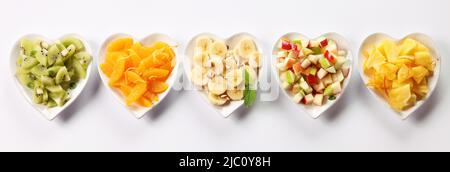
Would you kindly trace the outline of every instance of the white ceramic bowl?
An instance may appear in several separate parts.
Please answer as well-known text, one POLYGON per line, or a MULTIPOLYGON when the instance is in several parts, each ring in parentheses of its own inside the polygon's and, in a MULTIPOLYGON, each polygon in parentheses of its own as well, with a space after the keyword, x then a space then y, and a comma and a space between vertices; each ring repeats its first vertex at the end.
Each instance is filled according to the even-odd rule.
MULTIPOLYGON (((16 62, 21 50, 20 45, 20 40, 23 38, 35 39, 39 38, 51 44, 55 42, 41 35, 35 34, 29 34, 22 37, 15 43, 10 55, 10 72, 13 79, 17 87, 22 94, 29 103, 47 119, 51 121, 75 101, 75 100, 81 93, 85 87, 89 80, 91 76, 91 70, 93 62, 88 66, 86 78, 79 81, 75 89, 71 90, 69 93, 71 98, 61 107, 57 107, 49 108, 45 105, 35 104, 32 99, 32 92, 27 88, 21 85, 21 84, 16 76, 16 70, 17 66, 16 62)), ((81 36, 74 34, 67 34, 59 38, 61 39, 70 36, 75 37, 82 41, 85 47, 85 51, 92 55, 91 49, 88 43, 81 36)))
MULTIPOLYGON (((248 37, 252 38, 256 46, 258 51, 261 53, 261 57, 260 62, 262 63, 261 66, 264 66, 264 57, 262 51, 261 46, 258 41, 253 35, 246 33, 239 33, 232 36, 226 39, 224 39, 216 35, 209 33, 202 33, 191 39, 191 40, 187 45, 185 52, 184 63, 183 61, 183 66, 185 70, 185 73, 189 80, 189 83, 191 83, 191 88, 193 88, 201 95, 208 105, 210 105, 219 113, 226 118, 230 116, 236 110, 244 105, 244 100, 238 101, 232 101, 228 104, 223 106, 219 106, 211 104, 208 99, 207 95, 204 91, 200 90, 192 84, 190 76, 192 66, 193 62, 192 63, 192 58, 194 54, 195 46, 195 41, 198 37, 203 36, 207 36, 212 38, 216 40, 222 40, 231 47, 235 47, 238 43, 240 39, 244 37, 248 37)), ((258 82, 261 78, 261 74, 262 68, 259 69, 258 82)))
POLYGON ((399 112, 392 109, 387 101, 380 94, 373 90, 367 87, 371 94, 375 97, 377 101, 383 104, 401 117, 401 119, 405 119, 408 117, 416 110, 427 101, 432 94, 438 82, 440 74, 440 69, 441 59, 438 51, 436 45, 430 37, 424 34, 420 33, 414 33, 407 36, 401 39, 396 39, 386 34, 382 33, 375 33, 366 38, 363 42, 359 50, 358 59, 358 69, 364 84, 368 83, 369 78, 364 74, 363 66, 364 60, 364 52, 372 46, 377 44, 386 39, 392 40, 398 43, 407 38, 411 38, 425 45, 430 50, 430 54, 433 56, 435 63, 436 67, 435 68, 434 75, 429 78, 428 83, 430 91, 427 95, 423 100, 417 102, 416 105, 406 110, 399 112))
POLYGON ((143 117, 147 112, 159 105, 169 93, 171 91, 174 84, 177 78, 178 68, 180 61, 179 55, 177 47, 179 46, 178 42, 166 35, 157 33, 148 36, 142 39, 138 39, 133 36, 126 34, 118 33, 120 34, 115 34, 106 39, 100 48, 98 57, 97 58, 97 65, 100 77, 103 83, 111 92, 114 98, 134 116, 139 119, 143 117), (171 46, 175 47, 174 52, 176 56, 176 63, 173 69, 166 82, 170 87, 164 92, 158 95, 159 101, 155 103, 150 107, 144 107, 137 105, 127 106, 125 102, 125 98, 118 89, 112 88, 108 85, 109 78, 104 74, 100 68, 100 64, 104 63, 105 59, 106 48, 108 44, 118 38, 122 38, 124 37, 128 37, 140 42, 144 45, 150 45, 153 43, 160 41, 167 43, 171 46))
POLYGON ((350 50, 350 46, 348 42, 340 35, 336 33, 327 33, 318 37, 325 37, 334 40, 340 49, 347 51, 347 58, 349 61, 350 70, 349 74, 343 83, 343 89, 341 93, 337 96, 335 100, 331 101, 327 101, 327 103, 321 106, 309 105, 300 104, 293 101, 293 96, 284 89, 281 86, 280 78, 278 69, 276 65, 278 59, 277 55, 279 51, 278 46, 282 38, 295 39, 305 39, 312 40, 306 36, 299 33, 291 32, 293 33, 288 33, 279 38, 273 48, 272 53, 272 60, 271 58, 273 72, 277 80, 284 95, 290 99, 296 106, 304 111, 309 114, 312 118, 316 119, 323 113, 337 103, 344 94, 347 87, 351 79, 353 67, 353 56, 350 50))

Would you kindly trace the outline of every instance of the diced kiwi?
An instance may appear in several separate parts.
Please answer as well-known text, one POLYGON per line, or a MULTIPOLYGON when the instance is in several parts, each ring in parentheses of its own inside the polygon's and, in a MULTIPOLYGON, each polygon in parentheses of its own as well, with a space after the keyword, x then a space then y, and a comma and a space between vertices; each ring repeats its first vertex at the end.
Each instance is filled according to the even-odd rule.
POLYGON ((67 47, 73 44, 74 45, 76 46, 77 51, 85 50, 84 49, 84 45, 82 41, 74 37, 66 37, 61 40, 61 42, 62 44, 67 47))
POLYGON ((77 59, 83 67, 84 69, 88 69, 87 68, 91 62, 92 61, 92 57, 89 53, 85 52, 80 52, 74 55, 75 59, 77 59))
POLYGON ((37 65, 30 70, 31 73, 37 76, 48 76, 49 74, 46 67, 44 65, 40 64, 38 65, 37 65))
POLYGON ((16 75, 19 81, 22 85, 26 86, 31 89, 34 88, 34 83, 33 85, 34 80, 33 75, 29 73, 17 73, 16 75))
POLYGON ((62 52, 61 50, 61 54, 64 58, 66 60, 71 57, 73 56, 73 55, 76 51, 76 46, 72 44, 70 45, 65 49, 62 52))
POLYGON ((60 85, 52 85, 54 86, 49 86, 45 88, 52 93, 55 93, 64 92, 64 90, 62 86, 60 85))
POLYGON ((35 58, 31 57, 25 57, 23 60, 21 67, 25 69, 30 69, 39 64, 39 63, 35 58))
POLYGON ((37 62, 38 60, 40 64, 46 66, 47 66, 48 62, 47 64, 48 59, 46 55, 43 54, 42 50, 38 52, 35 54, 35 55, 37 62))
POLYGON ((65 81, 69 81, 70 80, 70 76, 69 75, 66 67, 61 67, 55 77, 55 83, 58 84, 59 84, 65 81))
POLYGON ((20 43, 20 47, 21 47, 25 55, 29 56, 30 54, 31 56, 31 52, 33 49, 35 44, 34 43, 32 40, 26 38, 22 38, 24 39, 21 39, 20 43))
POLYGON ((53 65, 56 61, 60 55, 60 53, 59 55, 60 51, 56 45, 52 45, 52 47, 51 45, 47 53, 48 60, 48 64, 51 65, 53 65))
POLYGON ((53 66, 48 69, 47 70, 49 74, 50 77, 55 77, 59 70, 62 66, 53 66))
POLYGON ((42 76, 40 79, 40 80, 44 85, 45 86, 51 86, 55 85, 55 83, 54 79, 48 76, 42 76))
POLYGON ((82 65, 83 64, 78 63, 80 62, 76 60, 74 60, 72 64, 74 69, 75 69, 75 76, 79 76, 77 77, 83 79, 86 77, 86 71, 82 65))

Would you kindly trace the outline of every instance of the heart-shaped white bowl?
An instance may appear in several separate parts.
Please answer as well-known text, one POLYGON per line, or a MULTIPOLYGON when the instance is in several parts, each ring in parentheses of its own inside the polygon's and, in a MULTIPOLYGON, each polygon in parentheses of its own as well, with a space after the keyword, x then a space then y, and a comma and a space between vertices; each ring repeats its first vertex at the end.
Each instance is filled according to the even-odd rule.
POLYGON ((373 90, 367 87, 370 92, 376 99, 378 101, 383 104, 388 108, 392 110, 395 114, 399 115, 402 120, 406 119, 426 101, 432 94, 438 82, 440 74, 440 69, 441 59, 436 45, 430 37, 424 34, 420 33, 414 33, 407 36, 401 39, 396 39, 386 34, 382 33, 375 33, 366 38, 363 42, 359 50, 358 59, 358 69, 361 77, 364 82, 364 84, 368 83, 369 78, 364 74, 363 66, 364 60, 364 52, 372 46, 377 44, 386 39, 392 40, 398 43, 407 38, 411 38, 425 45, 430 51, 430 53, 433 57, 435 61, 435 68, 434 75, 428 79, 428 84, 430 91, 423 100, 417 102, 416 105, 404 111, 399 112, 392 109, 386 100, 380 94, 373 90))
MULTIPOLYGON (((20 40, 24 38, 35 39, 41 39, 49 43, 53 43, 53 41, 41 35, 35 34, 29 34, 22 37, 15 43, 10 55, 10 72, 13 79, 16 85, 19 90, 29 103, 47 119, 51 121, 75 101, 76 98, 80 95, 82 91, 85 87, 88 82, 91 75, 91 70, 93 62, 88 66, 86 78, 79 81, 75 89, 71 90, 69 93, 71 98, 61 107, 57 107, 49 108, 45 105, 35 104, 32 99, 32 93, 28 88, 23 87, 16 76, 16 72, 17 66, 16 62, 19 55, 21 49, 20 46, 20 40)), ((92 55, 91 49, 88 43, 81 36, 74 34, 68 34, 59 38, 61 39, 68 36, 75 37, 82 41, 85 47, 85 51, 92 55)))
MULTIPOLYGON (((194 54, 195 46, 195 40, 199 37, 203 36, 207 36, 217 40, 222 40, 228 45, 232 48, 236 46, 241 38, 248 37, 252 38, 256 46, 258 51, 262 54, 260 61, 262 63, 261 66, 264 66, 264 58, 261 47, 262 47, 254 36, 248 33, 238 33, 226 39, 224 39, 216 35, 209 33, 201 33, 196 36, 187 44, 184 57, 183 66, 185 70, 185 73, 189 80, 190 88, 194 88, 203 98, 206 103, 210 105, 219 113, 226 118, 230 116, 236 110, 244 105, 244 100, 238 101, 232 101, 228 104, 224 106, 219 106, 211 104, 208 99, 207 95, 204 91, 200 90, 192 84, 190 76, 192 66, 193 62, 192 58, 194 54)), ((258 79, 258 83, 260 80, 262 75, 261 74, 262 68, 260 68, 258 74, 259 72, 258 79)))
POLYGON ((314 119, 318 118, 319 116, 330 108, 336 103, 337 103, 344 94, 347 87, 351 79, 353 67, 353 56, 350 50, 350 46, 348 42, 340 35, 336 33, 327 33, 318 37, 325 37, 334 40, 337 44, 340 49, 347 51, 347 58, 349 61, 350 70, 349 74, 343 83, 343 89, 341 93, 337 96, 335 100, 331 101, 327 101, 327 103, 321 106, 307 105, 300 104, 293 101, 293 96, 284 89, 281 86, 280 78, 277 66, 276 67, 277 61, 277 55, 280 50, 276 46, 280 44, 281 38, 296 39, 303 39, 312 40, 309 38, 299 33, 292 32, 286 34, 279 38, 273 48, 272 53, 272 57, 271 61, 272 65, 272 71, 276 78, 284 95, 287 97, 298 107, 310 115, 314 119))
POLYGON ((159 105, 169 93, 171 91, 174 84, 177 78, 178 68, 180 61, 178 50, 179 43, 174 40, 167 35, 158 33, 152 34, 142 39, 138 39, 133 36, 127 34, 119 33, 120 34, 115 34, 106 39, 99 50, 99 54, 97 58, 97 65, 99 74, 103 83, 111 92, 115 99, 119 101, 121 105, 125 107, 132 115, 139 119, 143 117, 147 112, 159 105), (155 103, 150 107, 144 107, 137 105, 127 106, 125 102, 125 98, 118 89, 112 88, 108 85, 109 78, 104 74, 100 68, 100 64, 104 63, 105 59, 105 55, 107 46, 110 42, 123 37, 133 38, 135 42, 138 41, 145 45, 150 45, 156 42, 161 41, 166 43, 173 47, 177 47, 174 50, 176 61, 176 63, 166 82, 170 87, 164 92, 158 95, 159 101, 155 103))

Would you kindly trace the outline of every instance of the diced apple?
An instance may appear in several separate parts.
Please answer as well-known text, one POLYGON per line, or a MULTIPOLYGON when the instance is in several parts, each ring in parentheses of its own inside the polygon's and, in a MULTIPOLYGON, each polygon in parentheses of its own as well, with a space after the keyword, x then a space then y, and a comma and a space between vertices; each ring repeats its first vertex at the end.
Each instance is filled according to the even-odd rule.
POLYGON ((310 76, 311 75, 316 76, 317 75, 317 71, 318 71, 316 67, 314 66, 312 66, 308 68, 310 76))
POLYGON ((321 67, 317 74, 317 76, 319 79, 323 79, 328 73, 327 71, 322 68, 321 67))
POLYGON ((328 40, 328 44, 325 49, 330 52, 333 53, 338 53, 338 51, 336 43, 332 40, 328 40))
POLYGON ((319 59, 323 58, 323 55, 309 55, 308 58, 309 61, 310 59, 311 63, 316 64, 318 63, 319 59))
POLYGON ((319 47, 320 46, 320 42, 319 41, 311 40, 309 43, 308 48, 317 47, 319 47))
POLYGON ((301 64, 302 63, 298 62, 294 64, 292 68, 293 68, 294 74, 298 76, 301 74, 302 70, 301 64))
POLYGON ((283 38, 280 42, 279 48, 283 50, 291 50, 292 48, 292 44, 288 41, 290 40, 284 39, 283 38))
POLYGON ((322 68, 326 69, 330 67, 331 65, 329 61, 324 57, 323 57, 319 59, 319 62, 322 68))
POLYGON ((293 98, 294 102, 298 103, 302 103, 301 102, 304 97, 304 95, 300 92, 301 93, 297 93, 293 98))
POLYGON ((332 66, 328 68, 325 70, 329 73, 336 73, 336 70, 334 66, 332 66))
POLYGON ((314 52, 312 50, 307 48, 303 48, 302 50, 303 54, 303 56, 307 57, 308 56, 314 52))
POLYGON ((315 97, 311 94, 306 95, 303 99, 303 103, 309 105, 307 104, 311 104, 313 102, 314 98, 315 97))
POLYGON ((279 70, 284 71, 290 68, 295 64, 296 60, 292 58, 286 58, 284 61, 278 64, 277 65, 277 66, 279 70))
POLYGON ((332 78, 333 82, 340 82, 344 80, 344 76, 341 71, 338 71, 334 74, 332 74, 332 78))
POLYGON ((300 92, 301 90, 300 85, 298 84, 296 84, 292 86, 291 92, 292 94, 296 94, 300 92))
POLYGON ((348 60, 343 56, 338 56, 336 57, 336 61, 335 65, 334 65, 337 70, 341 69, 343 65, 344 66, 347 62, 348 60))
POLYGON ((300 87, 304 90, 310 89, 308 88, 310 87, 306 81, 302 78, 300 82, 300 87))
POLYGON ((319 46, 322 48, 327 46, 328 44, 328 39, 325 37, 321 37, 317 39, 317 42, 319 42, 319 46))
POLYGON ((340 82, 336 82, 330 85, 326 88, 324 93, 326 96, 330 96, 334 95, 339 94, 342 90, 340 82))
POLYGON ((294 83, 295 79, 295 74, 291 71, 289 70, 285 72, 285 81, 289 83, 290 84, 294 83))
POLYGON ((298 51, 290 51, 287 57, 288 58, 294 59, 298 58, 298 51))
POLYGON ((304 59, 301 65, 301 67, 305 69, 311 65, 311 61, 307 60, 309 59, 304 59))
POLYGON ((281 85, 283 89, 287 90, 291 88, 291 84, 290 84, 287 82, 282 82, 282 84, 281 85))
POLYGON ((322 94, 316 94, 314 97, 313 104, 319 106, 321 106, 323 103, 323 99, 324 95, 322 94))
POLYGON ((349 74, 350 70, 350 67, 348 66, 344 66, 344 68, 343 66, 341 70, 342 72, 344 77, 347 78, 349 74))
POLYGON ((324 84, 321 82, 319 82, 319 83, 312 86, 316 92, 322 92, 325 88, 324 84))
POLYGON ((333 83, 331 75, 327 75, 321 80, 324 85, 327 86, 333 83))
POLYGON ((279 51, 277 55, 278 58, 287 57, 288 55, 288 51, 279 51))

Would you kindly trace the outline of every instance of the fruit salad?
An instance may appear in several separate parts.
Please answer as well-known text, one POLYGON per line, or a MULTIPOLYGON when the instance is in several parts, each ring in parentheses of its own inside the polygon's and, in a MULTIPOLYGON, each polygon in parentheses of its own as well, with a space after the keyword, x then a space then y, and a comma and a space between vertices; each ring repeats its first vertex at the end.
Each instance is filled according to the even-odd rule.
POLYGON ((17 66, 16 75, 20 83, 25 87, 32 91, 32 99, 34 103, 44 105, 50 108, 58 106, 63 106, 70 98, 70 91, 76 88, 77 84, 81 79, 85 79, 87 74, 87 70, 92 58, 90 54, 86 52, 83 42, 74 37, 66 37, 53 43, 52 43, 39 39, 23 38, 20 42, 20 46, 21 50, 17 60, 17 66))
POLYGON ((195 49, 192 59, 192 63, 190 77, 194 85, 198 87, 206 93, 209 101, 213 104, 219 106, 223 106, 232 101, 239 101, 244 100, 244 103, 247 107, 252 105, 256 97, 256 87, 259 70, 261 66, 261 54, 258 50, 254 41, 251 37, 244 36, 239 39, 236 45, 227 45, 225 41, 206 36, 199 36, 195 41, 195 49))
POLYGON ((282 38, 279 42, 278 48, 276 56, 278 60, 276 66, 277 67, 282 88, 286 90, 293 96, 293 100, 297 103, 308 105, 322 106, 328 101, 332 101, 336 99, 342 91, 344 80, 348 77, 350 70, 349 60, 347 58, 347 52, 339 47, 334 40, 325 37, 321 37, 312 41, 305 38, 291 39, 282 38))
POLYGON ((425 98, 429 91, 428 82, 428 78, 432 76, 435 68, 435 62, 428 48, 421 43, 413 39, 407 38, 398 43, 388 39, 384 40, 365 51, 364 58, 363 68, 365 75, 369 77, 367 86, 375 90, 385 98, 393 109, 397 111, 403 111, 415 105, 417 101, 419 101, 425 98))
POLYGON ((159 101, 158 95, 166 91, 170 87, 166 82, 172 71, 176 63, 175 53, 171 46, 164 42, 156 42, 151 45, 143 45, 139 42, 135 42, 133 38, 125 38, 118 38, 109 43, 106 48, 105 61, 100 66, 102 71, 109 79, 108 83, 110 87, 117 89, 124 96, 126 105, 128 106, 137 105, 143 107, 150 107, 155 103, 159 101))

